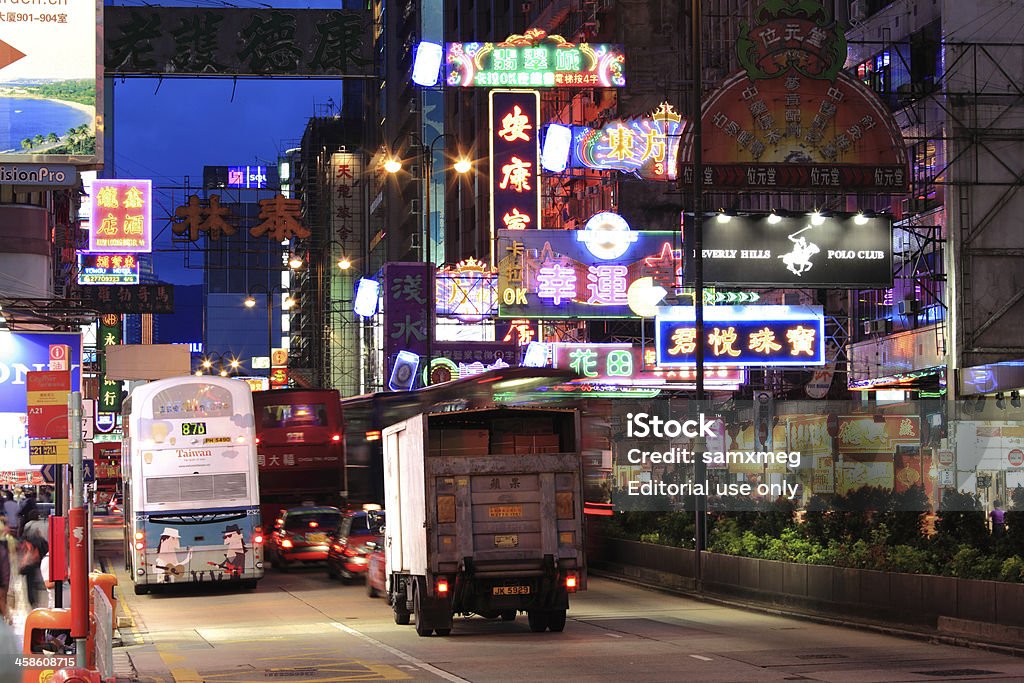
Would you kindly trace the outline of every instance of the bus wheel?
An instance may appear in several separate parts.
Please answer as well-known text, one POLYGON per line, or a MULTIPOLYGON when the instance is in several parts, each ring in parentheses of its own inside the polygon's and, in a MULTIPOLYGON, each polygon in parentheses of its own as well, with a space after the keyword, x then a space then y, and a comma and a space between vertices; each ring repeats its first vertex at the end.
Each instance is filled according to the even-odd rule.
POLYGON ((255 590, 258 584, 257 580, 253 579, 243 581, 243 588, 246 590, 255 590))
POLYGON ((144 595, 149 593, 149 586, 144 584, 134 584, 134 591, 136 595, 144 595))

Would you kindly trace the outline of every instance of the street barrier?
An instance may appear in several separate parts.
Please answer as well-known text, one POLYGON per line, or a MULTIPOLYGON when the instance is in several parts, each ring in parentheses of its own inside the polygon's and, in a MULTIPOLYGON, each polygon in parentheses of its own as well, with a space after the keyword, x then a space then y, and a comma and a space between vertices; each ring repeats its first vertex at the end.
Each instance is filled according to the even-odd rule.
POLYGON ((94 637, 95 667, 104 681, 113 678, 113 653, 112 649, 113 623, 113 611, 111 603, 106 594, 100 585, 94 585, 91 592, 91 604, 93 613, 94 637))
POLYGON ((110 604, 112 616, 111 621, 111 633, 116 627, 116 618, 112 615, 115 615, 117 610, 117 599, 114 594, 114 588, 119 582, 114 574, 93 571, 89 574, 90 588, 90 596, 92 600, 92 589, 95 587, 101 590, 107 598, 110 604))

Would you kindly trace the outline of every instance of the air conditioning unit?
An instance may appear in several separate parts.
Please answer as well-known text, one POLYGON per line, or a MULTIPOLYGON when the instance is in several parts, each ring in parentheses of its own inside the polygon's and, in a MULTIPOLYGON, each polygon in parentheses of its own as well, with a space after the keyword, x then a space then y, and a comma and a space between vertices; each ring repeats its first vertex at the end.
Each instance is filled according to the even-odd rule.
POLYGON ((891 322, 887 319, 878 319, 876 320, 869 320, 864 322, 864 335, 883 334, 891 333, 891 322))
POLYGON ((420 199, 412 199, 409 204, 410 208, 410 215, 420 215, 420 199))
POLYGON ((898 314, 902 316, 915 315, 920 311, 920 302, 915 299, 904 299, 896 303, 896 310, 898 314))
POLYGON ((863 21, 867 17, 869 9, 867 0, 853 0, 850 4, 850 20, 863 21))

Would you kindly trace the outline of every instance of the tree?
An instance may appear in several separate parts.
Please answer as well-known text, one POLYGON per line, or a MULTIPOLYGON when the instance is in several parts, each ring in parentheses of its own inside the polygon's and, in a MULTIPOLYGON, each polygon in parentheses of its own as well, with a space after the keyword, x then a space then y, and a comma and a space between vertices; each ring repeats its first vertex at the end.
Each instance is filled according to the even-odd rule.
POLYGON ((26 150, 30 149, 32 146, 32 140, 29 138, 24 138, 26 139, 22 139, 21 144, 20 142, 22 148, 26 150))
POLYGON ((36 146, 42 145, 44 141, 44 138, 42 134, 36 134, 33 138, 33 145, 36 146))
POLYGON ((55 132, 50 132, 46 137, 46 141, 51 144, 58 142, 59 138, 55 132))

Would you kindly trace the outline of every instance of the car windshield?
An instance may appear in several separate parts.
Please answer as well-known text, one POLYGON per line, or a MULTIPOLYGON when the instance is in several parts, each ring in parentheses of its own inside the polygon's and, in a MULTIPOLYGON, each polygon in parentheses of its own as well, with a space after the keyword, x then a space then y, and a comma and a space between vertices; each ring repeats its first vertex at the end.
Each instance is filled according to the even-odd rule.
POLYGON ((361 535, 374 535, 379 534, 381 529, 384 525, 384 512, 375 512, 367 515, 354 517, 352 523, 350 534, 354 536, 361 535))
POLYGON ((288 514, 285 520, 284 528, 288 530, 298 531, 314 530, 326 532, 337 527, 340 515, 339 512, 322 511, 320 512, 296 513, 288 514))

